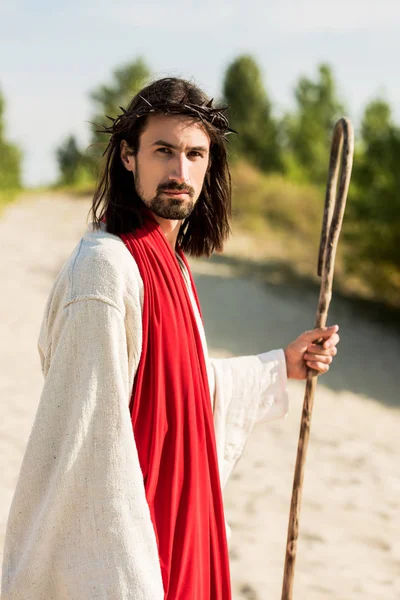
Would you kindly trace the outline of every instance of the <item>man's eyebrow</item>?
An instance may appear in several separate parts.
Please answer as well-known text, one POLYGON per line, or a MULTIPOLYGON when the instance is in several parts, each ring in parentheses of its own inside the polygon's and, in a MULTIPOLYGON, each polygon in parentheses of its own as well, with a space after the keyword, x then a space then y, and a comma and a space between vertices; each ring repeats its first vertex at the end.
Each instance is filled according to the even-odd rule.
MULTIPOLYGON (((171 149, 178 150, 180 149, 179 146, 170 143, 163 140, 157 140, 151 145, 154 146, 163 146, 171 149)), ((189 148, 189 151, 195 151, 207 153, 208 152, 208 148, 203 146, 195 146, 189 148)))

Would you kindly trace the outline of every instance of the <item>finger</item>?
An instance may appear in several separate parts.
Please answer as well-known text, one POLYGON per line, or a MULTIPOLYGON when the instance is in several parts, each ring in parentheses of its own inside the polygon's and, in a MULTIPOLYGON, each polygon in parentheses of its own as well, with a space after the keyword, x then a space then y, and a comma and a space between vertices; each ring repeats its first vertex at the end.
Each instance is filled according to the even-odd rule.
POLYGON ((334 347, 335 346, 339 343, 340 339, 339 335, 336 333, 335 333, 323 343, 323 347, 326 348, 334 347))
POLYGON ((313 342, 321 338, 326 339, 332 336, 338 331, 339 327, 337 324, 332 326, 323 328, 318 328, 311 330, 307 331, 302 334, 306 341, 313 342))
POLYGON ((307 366, 312 369, 321 373, 326 373, 329 369, 329 365, 320 362, 308 361, 306 362, 307 366))
POLYGON ((325 346, 326 345, 322 346, 315 344, 310 344, 307 349, 307 353, 312 354, 319 354, 327 356, 334 356, 336 355, 338 350, 337 350, 336 346, 325 348, 325 346))
POLYGON ((317 354, 313 354, 307 353, 303 356, 306 361, 315 362, 326 364, 331 364, 333 360, 332 356, 317 354))

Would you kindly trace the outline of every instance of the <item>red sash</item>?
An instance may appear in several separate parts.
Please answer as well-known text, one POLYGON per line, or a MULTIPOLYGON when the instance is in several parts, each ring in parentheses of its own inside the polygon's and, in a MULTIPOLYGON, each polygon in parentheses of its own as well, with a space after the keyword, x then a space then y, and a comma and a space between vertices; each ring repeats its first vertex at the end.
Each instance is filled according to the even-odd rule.
MULTIPOLYGON (((135 439, 144 480, 145 490, 157 541, 166 600, 231 600, 229 565, 222 497, 218 467, 211 401, 202 344, 188 292, 178 262, 159 225, 153 220, 146 220, 142 228, 130 234, 120 234, 137 264, 144 284, 143 327, 142 353, 134 383, 130 409, 135 439)), ((183 253, 179 251, 180 256, 187 266, 196 300, 199 305, 191 274, 183 253)))

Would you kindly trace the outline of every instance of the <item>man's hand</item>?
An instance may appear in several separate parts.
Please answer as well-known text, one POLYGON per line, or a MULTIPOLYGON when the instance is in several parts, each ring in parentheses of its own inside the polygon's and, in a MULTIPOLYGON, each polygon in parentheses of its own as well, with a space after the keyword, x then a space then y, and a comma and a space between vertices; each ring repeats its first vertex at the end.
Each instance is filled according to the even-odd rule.
POLYGON ((329 370, 329 366, 332 362, 333 358, 337 353, 337 345, 340 339, 337 333, 339 327, 335 324, 334 326, 311 330, 305 332, 287 346, 284 350, 286 360, 287 372, 288 378, 297 379, 307 379, 308 368, 314 369, 321 374, 325 373, 329 370), (323 338, 323 345, 318 345, 314 343, 323 338))

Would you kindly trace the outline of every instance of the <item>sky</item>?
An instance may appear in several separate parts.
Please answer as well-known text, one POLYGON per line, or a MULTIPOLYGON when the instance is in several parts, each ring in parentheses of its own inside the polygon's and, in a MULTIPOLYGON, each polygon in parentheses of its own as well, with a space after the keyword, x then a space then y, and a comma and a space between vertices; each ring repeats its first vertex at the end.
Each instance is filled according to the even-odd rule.
POLYGON ((89 120, 93 111, 88 93, 100 84, 110 81, 113 70, 141 56, 146 60, 154 77, 172 75, 194 79, 210 96, 219 98, 225 69, 238 55, 245 53, 253 55, 262 69, 265 85, 277 116, 294 107, 293 90, 300 76, 316 77, 318 63, 331 64, 348 115, 357 127, 366 103, 379 96, 390 102, 396 122, 400 122, 400 0, 394 0, 248 0, 212 1, 172 0, 139 2, 130 0, 0 0, 0 88, 6 100, 6 131, 9 139, 18 143, 24 152, 23 171, 24 183, 29 186, 42 185, 56 180, 58 174, 55 150, 69 134, 75 134, 82 145, 88 145, 89 120))

